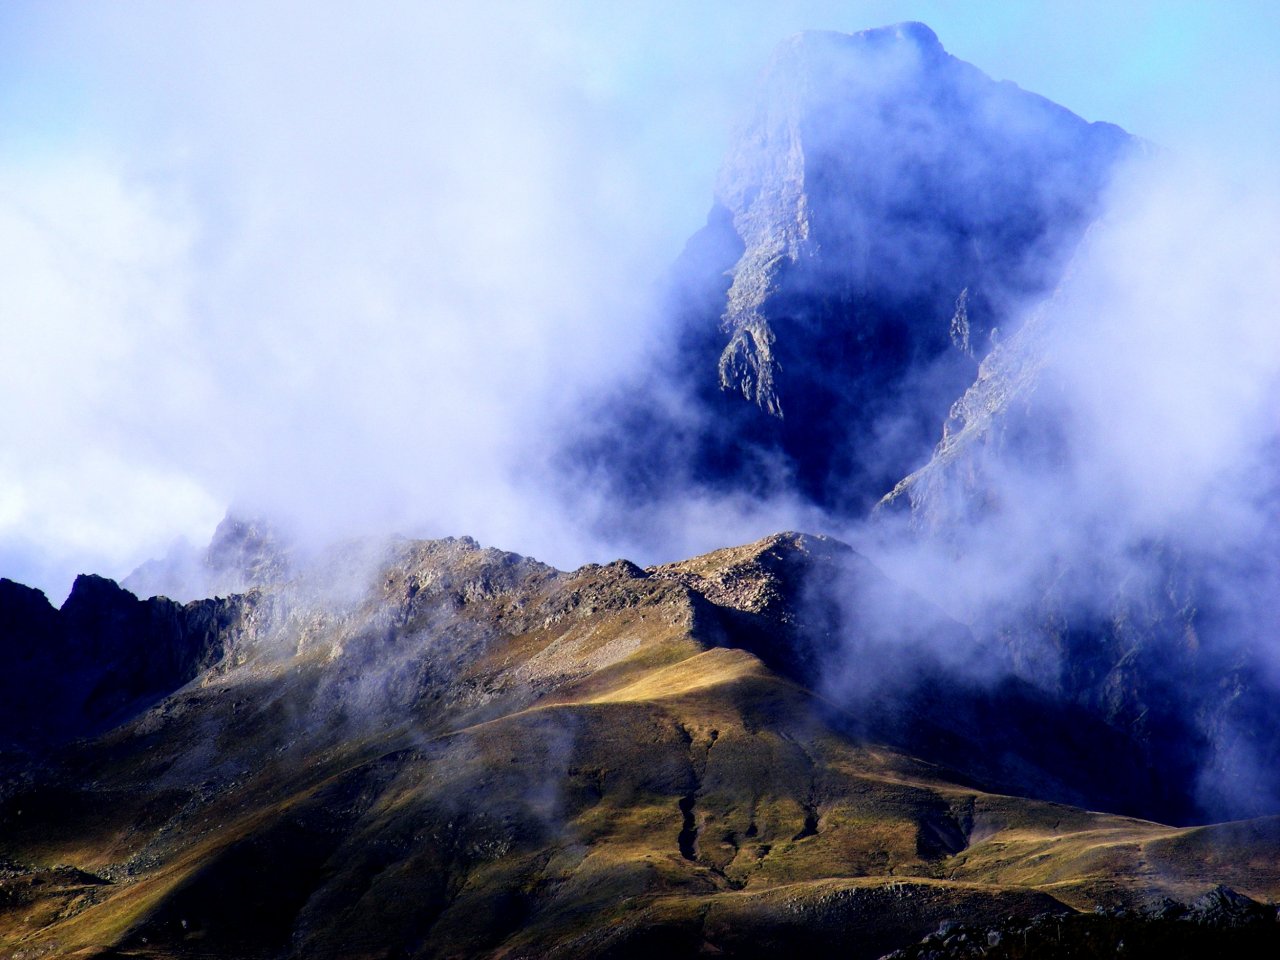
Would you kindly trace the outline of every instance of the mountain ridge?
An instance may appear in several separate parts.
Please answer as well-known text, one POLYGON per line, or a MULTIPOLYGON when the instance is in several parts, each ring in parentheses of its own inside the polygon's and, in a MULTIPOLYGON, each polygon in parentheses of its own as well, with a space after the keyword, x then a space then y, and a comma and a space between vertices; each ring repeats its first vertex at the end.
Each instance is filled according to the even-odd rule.
POLYGON ((353 956, 395 945, 417 956, 511 952, 568 956, 632 956, 660 945, 680 956, 711 948, 746 957, 802 942, 821 955, 847 955, 850 928, 863 938, 853 955, 871 957, 905 946, 957 914, 981 923, 1110 905, 1130 910, 1170 896, 1188 903, 1220 882, 1262 900, 1280 894, 1280 879, 1263 852, 1280 846, 1275 818, 1238 826, 1179 828, 989 792, 832 721, 840 709, 735 643, 751 638, 725 609, 808 632, 797 573, 857 554, 828 538, 787 533, 648 571, 622 560, 566 572, 464 539, 389 542, 363 593, 324 597, 307 578, 255 590, 254 627, 233 653, 106 735, 71 743, 36 766, 8 764, 0 797, 0 886, 17 910, 0 909, 0 941, 13 950, 81 949, 118 956, 353 956))

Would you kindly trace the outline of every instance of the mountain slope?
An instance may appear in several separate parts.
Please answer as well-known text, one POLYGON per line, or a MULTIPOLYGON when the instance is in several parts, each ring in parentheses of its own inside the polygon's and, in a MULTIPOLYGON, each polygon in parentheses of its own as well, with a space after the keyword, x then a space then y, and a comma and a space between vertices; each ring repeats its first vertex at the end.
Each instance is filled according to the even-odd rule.
MULTIPOLYGON (((255 629, 234 656, 99 740, 80 742, 41 766, 11 767, 0 806, 1 938, 11 951, 116 956, 632 956, 658 949, 761 957, 781 947, 871 957, 914 941, 950 917, 980 920, 1195 896, 1221 881, 1257 898, 1275 897, 1280 833, 1273 820, 1207 831, 1183 829, 991 793, 958 783, 943 769, 853 737, 832 719, 840 712, 742 647, 760 642, 742 618, 753 613, 804 634, 794 573, 852 551, 820 538, 786 535, 648 572, 622 561, 566 573, 464 540, 394 543, 368 569, 367 590, 325 593, 319 573, 252 593, 255 629)), ((854 555, 855 577, 876 575, 854 555)))
POLYGON ((66 740, 101 732, 149 705, 231 656, 252 616, 245 599, 207 600, 181 605, 158 596, 144 602, 105 578, 88 575, 78 577, 61 609, 54 609, 42 592, 0 578, 0 640, 4 645, 8 668, 0 677, 0 750, 39 750, 66 740))
MULTIPOLYGON (((1274 490, 1265 473, 1275 462, 1274 439, 1262 439, 1258 465, 1242 481, 1233 461, 1216 465, 1206 497, 1188 482, 1192 506, 1158 524, 1137 514, 1159 484, 1138 485, 1139 495, 1122 499, 1123 458, 1096 452, 1105 446, 1105 427, 1088 418, 1096 396, 1082 396, 1076 368, 1089 354, 1069 346, 1088 334, 1078 329, 1082 311, 1089 308, 1089 241, 1081 250, 1082 261, 1018 332, 991 352, 968 389, 954 402, 931 460, 898 483, 877 508, 882 521, 906 511, 917 542, 964 563, 1017 563, 1019 570, 1002 596, 974 603, 970 618, 977 634, 1006 648, 1019 676, 1115 726, 1127 727, 1144 744, 1148 763, 1163 769, 1185 799, 1184 807, 1165 814, 1179 820, 1244 818, 1280 810, 1280 699, 1274 667, 1275 626, 1271 600, 1280 570, 1274 490), (1246 531, 1229 532, 1229 519, 1250 516, 1246 531)), ((1158 360, 1145 367, 1141 356, 1132 359, 1136 377, 1159 378, 1158 360)), ((1125 423, 1125 411, 1116 409, 1107 419, 1125 423)), ((1118 316, 1107 321, 1121 327, 1133 318, 1118 316)))

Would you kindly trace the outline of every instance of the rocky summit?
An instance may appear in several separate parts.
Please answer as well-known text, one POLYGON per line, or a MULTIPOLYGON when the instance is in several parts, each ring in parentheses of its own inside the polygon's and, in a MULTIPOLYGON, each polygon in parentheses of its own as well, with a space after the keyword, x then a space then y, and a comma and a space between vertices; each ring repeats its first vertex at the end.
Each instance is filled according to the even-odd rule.
MULTIPOLYGON (((97 684, 99 698, 125 704, 109 731, 93 718, 70 743, 6 760, 0 806, 0 945, 13 956, 188 957, 617 957, 675 955, 876 957, 911 946, 950 922, 1015 938, 1023 925, 1108 911, 1131 932, 1200 916, 1211 893, 1272 950, 1280 930, 1271 903, 1280 889, 1280 823, 1275 818, 1183 828, 992 790, 991 764, 926 762, 901 748, 974 707, 920 704, 922 730, 831 675, 831 649, 856 650, 868 635, 866 619, 832 606, 822 587, 842 582, 865 604, 915 602, 851 549, 823 537, 787 534, 648 570, 623 561, 566 572, 464 539, 346 545, 304 571, 215 603, 220 620, 160 600, 138 601, 107 583, 73 596, 56 616, 109 620, 119 608, 152 610, 145 657, 157 663, 190 661, 192 617, 210 625, 195 672, 177 671, 140 699, 133 674, 118 671, 97 684)), ((7 649, 49 611, 12 587, 4 605, 7 649)), ((1000 771, 1032 790, 1052 793, 1051 758, 1025 755, 1000 771)), ((918 643, 963 644, 965 632, 940 616, 920 620, 918 643)), ((22 665, 27 685, 47 681, 49 665, 22 665)), ((115 652, 102 645, 83 654, 88 662, 114 663, 115 652)))
POLYGON ((928 26, 909 23, 853 34, 803 33, 782 44, 763 75, 755 101, 722 166, 707 226, 690 240, 671 277, 672 345, 664 362, 644 376, 671 384, 672 400, 634 385, 604 404, 608 440, 577 448, 578 458, 613 475, 620 496, 659 500, 675 475, 705 487, 763 493, 786 489, 838 513, 859 514, 925 459, 950 404, 973 378, 979 362, 1001 336, 1011 335, 1020 308, 1050 291, 1084 230, 1095 216, 1114 167, 1139 144, 1117 126, 1086 122, 1065 109, 948 55, 928 26), (619 433, 629 454, 616 461, 619 433))

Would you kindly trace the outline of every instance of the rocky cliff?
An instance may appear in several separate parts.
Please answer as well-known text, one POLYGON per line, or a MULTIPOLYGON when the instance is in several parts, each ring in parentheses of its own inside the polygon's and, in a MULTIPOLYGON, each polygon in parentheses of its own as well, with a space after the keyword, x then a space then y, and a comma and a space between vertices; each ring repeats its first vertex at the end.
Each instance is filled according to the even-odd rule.
POLYGON ((7 668, 0 677, 0 748, 42 750, 66 740, 96 734, 142 710, 230 656, 252 626, 255 597, 205 600, 182 605, 163 598, 140 600, 108 579, 87 575, 78 577, 61 609, 53 608, 42 592, 0 578, 0 647, 5 653, 7 668))
MULTIPOLYGON (((610 444, 625 440, 616 484, 639 497, 658 497, 674 476, 702 485, 761 493, 789 490, 842 514, 866 509, 924 459, 949 405, 971 379, 997 328, 1008 335, 1021 307, 1050 290, 1076 241, 1097 212, 1112 169, 1135 142, 1116 126, 1085 121, 1042 98, 991 78, 947 53, 927 26, 910 23, 854 34, 806 33, 781 44, 762 79, 756 104, 722 166, 707 227, 692 239, 673 273, 671 311, 678 318, 668 368, 656 375, 676 385, 676 411, 649 402, 659 391, 631 391, 609 409, 610 444)), ((589 443, 583 457, 600 465, 589 443)))

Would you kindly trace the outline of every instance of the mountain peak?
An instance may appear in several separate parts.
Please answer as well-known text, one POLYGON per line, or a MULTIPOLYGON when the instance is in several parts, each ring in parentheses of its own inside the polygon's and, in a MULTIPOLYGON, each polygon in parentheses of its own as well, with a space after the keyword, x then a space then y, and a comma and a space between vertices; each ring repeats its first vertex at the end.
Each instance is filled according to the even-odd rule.
POLYGON ((855 36, 862 36, 866 37, 890 33, 897 39, 909 41, 922 48, 941 48, 941 44, 936 34, 928 25, 918 21, 904 21, 890 26, 863 31, 855 36))
POLYGON ((1074 246, 1095 215, 1112 170, 1134 141, 1115 126, 1090 123, 1067 110, 950 56, 927 25, 909 22, 853 34, 803 32, 780 45, 718 175, 711 216, 676 268, 674 290, 682 325, 672 358, 709 426, 692 457, 681 447, 666 458, 642 437, 631 444, 645 463, 622 466, 628 486, 662 489, 673 471, 691 470, 697 482, 757 491, 782 477, 824 508, 857 514, 880 499, 899 479, 926 459, 950 401, 971 382, 996 330, 1011 333, 1024 305, 1053 289, 1074 246))
POLYGON ((71 589, 61 609, 65 612, 69 612, 96 607, 104 603, 109 603, 121 596, 127 596, 131 599, 136 599, 113 580, 96 574, 79 574, 75 579, 71 589))
POLYGON ((898 82, 913 83, 948 66, 975 70, 948 54, 935 33, 924 23, 905 22, 853 33, 830 31, 805 31, 794 35, 778 45, 764 75, 765 86, 782 95, 782 102, 801 107, 808 101, 846 95, 853 86, 881 87, 898 82))
POLYGON ((934 31, 924 23, 917 21, 905 21, 897 23, 850 33, 820 30, 802 31, 783 43, 801 47, 812 45, 842 45, 850 49, 886 47, 896 45, 908 45, 922 51, 934 51, 943 52, 942 44, 934 31))

